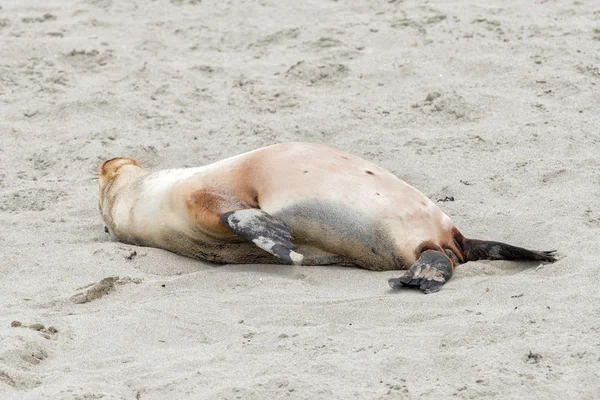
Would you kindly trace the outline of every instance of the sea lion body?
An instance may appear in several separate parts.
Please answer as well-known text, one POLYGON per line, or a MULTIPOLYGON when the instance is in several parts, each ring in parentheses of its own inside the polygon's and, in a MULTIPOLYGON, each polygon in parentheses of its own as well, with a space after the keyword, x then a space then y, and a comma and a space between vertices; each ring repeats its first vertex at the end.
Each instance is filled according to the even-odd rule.
POLYGON ((261 262, 279 262, 276 258, 243 242, 217 221, 218 214, 234 209, 258 208, 290 225, 294 242, 305 257, 303 264, 350 263, 374 270, 405 269, 414 263, 423 245, 448 248, 460 254, 454 238, 458 231, 449 218, 426 196, 389 172, 368 161, 344 152, 321 145, 305 143, 284 143, 256 150, 201 167, 169 170, 148 173, 135 164, 124 164, 124 168, 132 169, 129 179, 108 189, 101 204, 101 210, 110 231, 120 240, 132 243, 164 248, 175 252, 216 262, 243 263, 259 258, 261 262), (240 251, 232 251, 236 247, 245 247, 240 251), (210 211, 206 211, 206 203, 210 203, 210 211))
POLYGON ((118 158, 107 161, 99 167, 100 211, 111 236, 123 242, 166 249, 179 254, 219 263, 289 263, 309 265, 339 264, 354 265, 373 270, 411 269, 404 277, 389 283, 394 287, 402 285, 417 286, 426 292, 435 292, 452 276, 452 270, 460 263, 481 258, 553 261, 552 252, 537 252, 501 243, 466 239, 437 205, 419 191, 389 172, 368 161, 339 150, 316 144, 304 143, 283 143, 255 150, 201 167, 148 172, 132 159, 118 158))

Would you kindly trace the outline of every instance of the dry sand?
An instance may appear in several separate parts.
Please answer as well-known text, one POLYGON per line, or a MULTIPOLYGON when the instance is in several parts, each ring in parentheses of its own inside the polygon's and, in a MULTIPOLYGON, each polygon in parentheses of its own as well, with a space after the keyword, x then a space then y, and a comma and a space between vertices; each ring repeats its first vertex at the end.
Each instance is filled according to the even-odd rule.
POLYGON ((600 4, 593 1, 399 1, 37 0, 10 0, 0 3, 0 339, 0 399, 206 399, 551 398, 600 399, 600 154, 600 4), (329 144, 381 164, 438 202, 467 236, 500 240, 540 249, 559 249, 561 260, 551 265, 481 262, 464 264, 440 293, 427 296, 415 291, 390 292, 385 280, 399 273, 332 267, 251 266, 212 266, 163 251, 108 242, 99 218, 94 170, 103 159, 124 155, 138 157, 156 168, 197 166, 265 145, 294 139, 329 144))

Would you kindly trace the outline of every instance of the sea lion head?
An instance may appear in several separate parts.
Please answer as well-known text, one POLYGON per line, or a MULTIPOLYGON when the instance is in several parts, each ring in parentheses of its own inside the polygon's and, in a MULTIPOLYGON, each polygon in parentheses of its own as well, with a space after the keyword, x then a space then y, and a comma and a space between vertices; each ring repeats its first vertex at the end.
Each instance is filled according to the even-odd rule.
POLYGON ((106 161, 100 165, 98 169, 99 199, 99 208, 105 224, 105 230, 113 230, 112 211, 114 204, 117 199, 117 193, 121 191, 121 188, 129 186, 127 184, 137 177, 142 168, 138 162, 130 158, 122 157, 118 157, 106 161))
POLYGON ((106 161, 99 166, 98 171, 98 178, 100 193, 102 194, 107 185, 113 182, 120 175, 130 168, 122 168, 128 166, 132 166, 137 168, 141 168, 141 165, 134 160, 130 158, 124 157, 118 157, 106 161))

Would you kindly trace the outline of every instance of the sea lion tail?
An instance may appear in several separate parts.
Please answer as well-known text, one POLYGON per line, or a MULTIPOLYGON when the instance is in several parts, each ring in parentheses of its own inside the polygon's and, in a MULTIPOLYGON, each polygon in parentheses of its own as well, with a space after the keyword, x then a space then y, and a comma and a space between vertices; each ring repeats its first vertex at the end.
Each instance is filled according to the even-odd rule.
POLYGON ((462 247, 465 258, 469 261, 473 261, 485 259, 490 260, 504 260, 527 261, 537 261, 552 262, 556 261, 555 251, 535 251, 499 242, 462 238, 462 247))

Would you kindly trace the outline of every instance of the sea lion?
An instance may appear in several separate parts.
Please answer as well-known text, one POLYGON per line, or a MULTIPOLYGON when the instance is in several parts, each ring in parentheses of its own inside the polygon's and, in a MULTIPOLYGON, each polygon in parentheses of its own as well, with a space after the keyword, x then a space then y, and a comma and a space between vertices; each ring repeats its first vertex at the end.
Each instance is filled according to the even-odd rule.
POLYGON ((372 270, 409 270, 402 277, 388 280, 391 287, 416 287, 427 293, 438 292, 459 264, 479 259, 555 261, 554 251, 534 251, 497 242, 466 239, 437 205, 419 191, 389 172, 368 161, 342 151, 317 144, 303 143, 283 143, 255 150, 201 167, 149 172, 131 158, 113 158, 99 166, 100 212, 110 235, 120 241, 138 245, 162 248, 183 255, 217 263, 283 263, 303 265, 353 265, 372 270))

